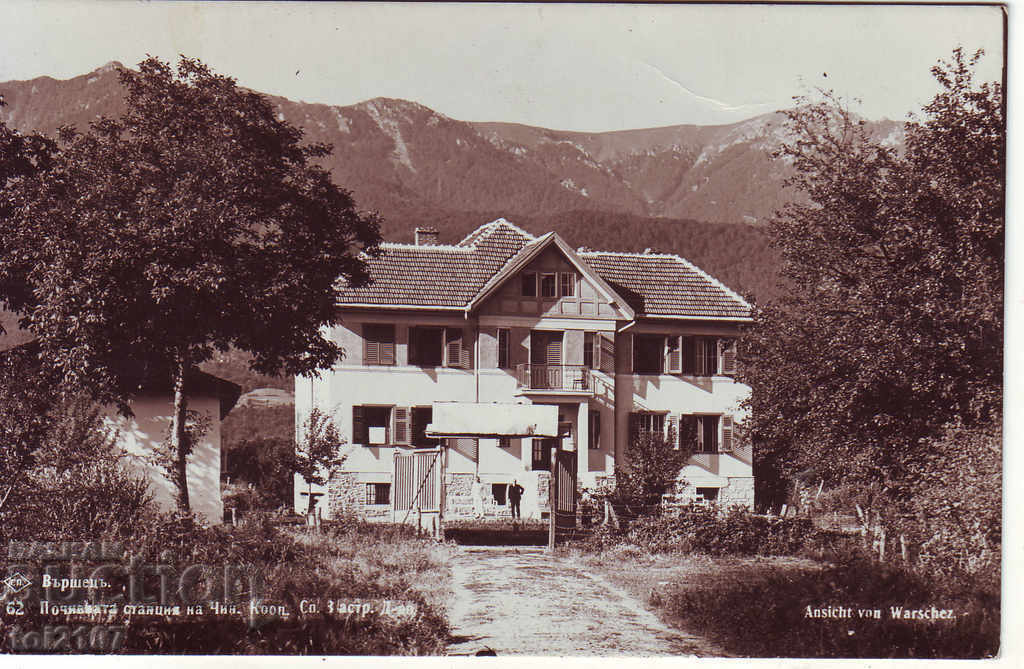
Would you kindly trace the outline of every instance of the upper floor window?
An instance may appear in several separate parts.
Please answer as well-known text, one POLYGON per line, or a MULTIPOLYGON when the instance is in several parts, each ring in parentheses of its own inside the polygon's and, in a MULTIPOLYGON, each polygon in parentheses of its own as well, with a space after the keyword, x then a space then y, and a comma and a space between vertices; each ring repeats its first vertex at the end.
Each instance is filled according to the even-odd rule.
POLYGON ((352 443, 368 446, 382 446, 394 443, 400 437, 404 437, 407 444, 408 409, 397 416, 398 424, 393 424, 393 406, 353 406, 353 422, 352 443))
POLYGON ((663 362, 665 342, 665 337, 661 335, 636 334, 633 339, 634 349, 634 374, 663 374, 663 362))
POLYGON ((395 365, 395 324, 368 324, 363 324, 363 336, 364 346, 363 365, 395 365))
POLYGON ((409 327, 409 364, 425 367, 437 367, 443 365, 444 345, 444 327, 409 327))
POLYGON ((471 364, 469 358, 469 349, 464 346, 464 331, 459 328, 427 327, 418 326, 409 328, 409 364, 425 367, 436 367, 440 366, 470 368, 471 364))
POLYGON ((588 445, 590 450, 595 450, 600 449, 601 420, 601 416, 599 412, 592 409, 588 415, 588 445))
POLYGON ((584 332, 583 355, 583 363, 584 367, 591 369, 595 368, 595 345, 596 333, 590 332, 584 332))
POLYGON ((507 369, 511 368, 510 355, 510 330, 506 328, 498 328, 497 333, 498 359, 498 367, 502 369, 507 369))
POLYGON ((576 295, 575 294, 576 274, 569 272, 564 272, 559 274, 559 295, 563 297, 576 295))
POLYGON ((556 274, 550 273, 550 274, 541 274, 541 295, 545 298, 552 298, 557 297, 557 287, 556 274))
POLYGON ((537 293, 537 274, 533 272, 524 272, 521 276, 521 295, 525 297, 536 297, 537 293))

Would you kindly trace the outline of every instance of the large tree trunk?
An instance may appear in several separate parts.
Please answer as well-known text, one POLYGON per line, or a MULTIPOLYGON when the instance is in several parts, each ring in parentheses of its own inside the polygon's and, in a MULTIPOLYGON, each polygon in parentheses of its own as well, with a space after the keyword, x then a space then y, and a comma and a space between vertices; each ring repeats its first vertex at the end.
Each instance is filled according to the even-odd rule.
POLYGON ((171 453, 174 458, 175 468, 175 483, 178 489, 177 506, 179 510, 186 513, 190 511, 190 505, 187 476, 187 463, 188 447, 186 431, 186 421, 187 403, 185 395, 185 374, 187 368, 184 355, 178 355, 173 370, 173 398, 174 406, 171 429, 171 453))

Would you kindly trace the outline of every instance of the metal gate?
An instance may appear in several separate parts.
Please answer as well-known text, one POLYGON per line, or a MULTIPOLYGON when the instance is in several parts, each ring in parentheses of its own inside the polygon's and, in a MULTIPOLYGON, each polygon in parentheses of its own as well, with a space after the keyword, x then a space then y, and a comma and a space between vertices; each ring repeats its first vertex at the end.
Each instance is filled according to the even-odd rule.
POLYGON ((563 538, 576 528, 576 513, 577 452, 554 449, 552 453, 551 492, 550 494, 551 506, 549 533, 549 548, 554 548, 555 543, 563 538))
POLYGON ((394 487, 392 517, 393 522, 416 524, 419 529, 428 531, 436 537, 440 532, 443 509, 443 452, 441 448, 429 450, 419 450, 412 453, 396 453, 394 457, 394 487))

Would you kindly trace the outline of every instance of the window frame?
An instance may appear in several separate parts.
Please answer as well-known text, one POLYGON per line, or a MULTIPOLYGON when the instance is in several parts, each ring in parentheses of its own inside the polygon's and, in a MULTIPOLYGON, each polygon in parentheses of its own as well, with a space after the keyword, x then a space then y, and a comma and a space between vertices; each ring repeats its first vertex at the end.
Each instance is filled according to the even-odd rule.
POLYGON ((558 276, 558 297, 576 297, 576 272, 560 272, 558 276))
POLYGON ((665 374, 665 365, 666 335, 653 333, 635 333, 633 336, 632 346, 633 362, 633 373, 640 375, 661 375, 665 374), (657 363, 656 371, 652 371, 655 367, 640 369, 640 348, 639 343, 643 341, 650 342, 651 349, 645 352, 649 357, 649 362, 657 363), (657 347, 657 353, 654 352, 654 347, 657 347))
POLYGON ((543 299, 558 299, 558 272, 554 272, 550 273, 540 273, 540 297, 543 299), (546 281, 551 280, 551 293, 548 295, 546 281))
POLYGON ((391 482, 366 482, 364 501, 364 506, 383 506, 391 504, 391 482), (382 502, 380 499, 382 489, 384 492, 383 497, 386 499, 382 502), (372 501, 371 500, 371 490, 372 492, 372 501))
POLYGON ((665 438, 666 434, 665 430, 670 412, 664 411, 632 411, 630 414, 629 424, 628 428, 630 441, 641 437, 646 434, 654 434, 659 435, 665 438), (638 426, 640 422, 649 423, 651 425, 638 426), (660 423, 660 427, 655 426, 656 423, 660 423), (655 418, 660 418, 660 421, 656 421, 655 418))
POLYGON ((601 446, 600 442, 601 430, 601 415, 599 411, 591 410, 588 415, 588 450, 600 450, 601 446))
POLYGON ((497 328, 497 365, 499 369, 512 369, 511 358, 511 328, 497 328), (504 365, 502 363, 504 356, 504 365))
POLYGON ((409 333, 408 349, 409 359, 409 364, 423 368, 435 368, 444 366, 446 345, 446 328, 443 326, 409 326, 409 333), (415 347, 413 343, 414 338, 420 334, 428 331, 440 331, 440 346, 437 352, 437 360, 436 364, 426 364, 423 359, 424 348, 417 337, 415 347))

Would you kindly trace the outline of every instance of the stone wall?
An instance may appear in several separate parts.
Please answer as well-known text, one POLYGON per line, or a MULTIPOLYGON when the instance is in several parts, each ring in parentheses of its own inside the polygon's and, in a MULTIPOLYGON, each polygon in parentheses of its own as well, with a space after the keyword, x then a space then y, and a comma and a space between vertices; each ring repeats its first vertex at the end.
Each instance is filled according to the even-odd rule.
MULTIPOLYGON (((445 520, 472 519, 476 517, 472 499, 472 487, 475 482, 476 475, 469 473, 456 473, 448 472, 445 477, 446 485, 445 520)), ((488 519, 511 519, 511 511, 507 501, 505 505, 498 505, 491 492, 491 483, 508 483, 507 476, 498 480, 486 475, 481 475, 481 481, 486 487, 486 492, 483 497, 483 518, 488 519)))
POLYGON ((365 504, 366 496, 366 483, 359 480, 359 473, 334 471, 328 482, 328 498, 327 503, 333 518, 338 518, 348 514, 356 515, 368 520, 391 521, 391 505, 369 505, 365 504))
MULTIPOLYGON (((727 486, 718 489, 717 505, 724 510, 738 505, 753 511, 754 499, 754 477, 729 477, 727 486)), ((664 496, 663 502, 671 506, 683 506, 698 500, 697 488, 702 486, 694 485, 688 482, 677 482, 674 492, 664 496)))

